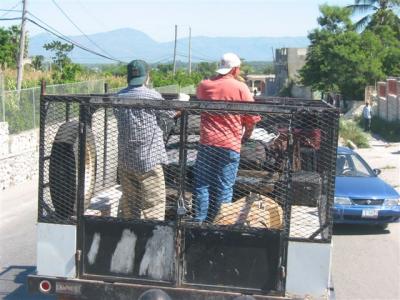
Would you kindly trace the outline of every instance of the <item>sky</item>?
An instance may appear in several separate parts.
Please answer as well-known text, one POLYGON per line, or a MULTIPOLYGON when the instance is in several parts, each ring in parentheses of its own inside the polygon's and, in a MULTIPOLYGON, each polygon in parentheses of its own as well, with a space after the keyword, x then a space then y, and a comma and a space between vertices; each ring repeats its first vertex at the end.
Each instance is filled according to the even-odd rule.
MULTIPOLYGON (((31 18, 38 18, 63 34, 70 36, 102 32, 110 31, 121 28, 132 28, 142 31, 158 42, 170 41, 174 39, 174 26, 178 24, 178 38, 186 37, 191 26, 192 36, 199 36, 220 37, 224 36, 241 37, 270 37, 293 36, 306 36, 308 32, 317 27, 317 19, 319 15, 319 5, 325 4, 345 6, 354 2, 353 0, 50 0, 27 0, 27 11, 32 14, 31 18), (56 4, 60 7, 75 24, 75 26, 65 17, 56 4)), ((20 17, 22 12, 11 12, 1 11, 9 9, 22 10, 22 0, 0 0, 0 18, 20 17)), ((42 32, 43 30, 28 22, 27 27, 30 37, 42 32)), ((8 26, 12 24, 17 24, 21 21, 0 21, 0 26, 8 26)))

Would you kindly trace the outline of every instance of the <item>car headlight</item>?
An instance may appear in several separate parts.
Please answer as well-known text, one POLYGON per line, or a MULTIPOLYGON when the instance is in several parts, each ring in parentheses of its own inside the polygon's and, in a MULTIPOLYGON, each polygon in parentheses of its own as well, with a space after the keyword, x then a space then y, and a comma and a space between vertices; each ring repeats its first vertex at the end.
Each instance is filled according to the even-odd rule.
POLYGON ((400 205, 400 198, 395 198, 391 199, 385 199, 384 205, 385 204, 387 206, 391 206, 400 205))
POLYGON ((352 203, 350 199, 351 198, 345 197, 334 197, 334 203, 340 205, 351 205, 352 203))

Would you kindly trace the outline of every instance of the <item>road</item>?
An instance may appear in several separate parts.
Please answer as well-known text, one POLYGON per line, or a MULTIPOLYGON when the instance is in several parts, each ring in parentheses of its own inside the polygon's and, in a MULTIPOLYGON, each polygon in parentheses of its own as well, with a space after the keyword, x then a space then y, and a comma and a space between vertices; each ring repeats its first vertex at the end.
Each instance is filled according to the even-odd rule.
MULTIPOLYGON (((392 224, 384 231, 368 227, 352 226, 335 227, 333 241, 333 278, 337 300, 376 300, 400 300, 400 223, 392 224)), ((37 198, 36 182, 29 182, 5 191, 0 191, 0 298, 9 300, 30 299, 53 299, 49 297, 38 297, 28 296, 25 283, 27 275, 34 272, 36 250, 35 245, 36 234, 35 225, 37 207, 36 196, 37 198)), ((376 146, 372 149, 358 151, 375 168, 382 168, 382 177, 399 189, 400 144, 392 145, 376 146)))

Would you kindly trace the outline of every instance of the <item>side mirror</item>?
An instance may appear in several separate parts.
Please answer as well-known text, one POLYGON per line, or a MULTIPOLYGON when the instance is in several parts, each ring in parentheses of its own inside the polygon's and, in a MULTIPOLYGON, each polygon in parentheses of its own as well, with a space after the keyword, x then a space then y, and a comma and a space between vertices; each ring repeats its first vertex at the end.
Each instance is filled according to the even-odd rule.
POLYGON ((381 174, 381 170, 379 169, 373 169, 374 174, 377 176, 380 174, 381 174))

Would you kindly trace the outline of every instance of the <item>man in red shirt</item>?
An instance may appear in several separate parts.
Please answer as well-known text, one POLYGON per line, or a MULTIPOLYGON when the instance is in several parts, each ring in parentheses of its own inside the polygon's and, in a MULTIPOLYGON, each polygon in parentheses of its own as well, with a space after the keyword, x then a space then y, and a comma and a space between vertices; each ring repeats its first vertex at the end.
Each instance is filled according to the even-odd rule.
MULTIPOLYGON (((229 113, 215 113, 203 112, 201 116, 200 142, 194 172, 195 185, 193 193, 195 208, 195 220, 200 222, 207 221, 212 222, 222 203, 228 203, 232 202, 233 189, 239 164, 241 143, 250 137, 256 122, 260 120, 259 116, 246 115, 229 113)), ((222 56, 220 67, 217 71, 218 75, 211 79, 202 81, 197 88, 197 99, 202 100, 225 101, 254 101, 252 94, 246 84, 236 79, 240 72, 240 66, 241 62, 238 56, 232 53, 227 53, 222 56)))

